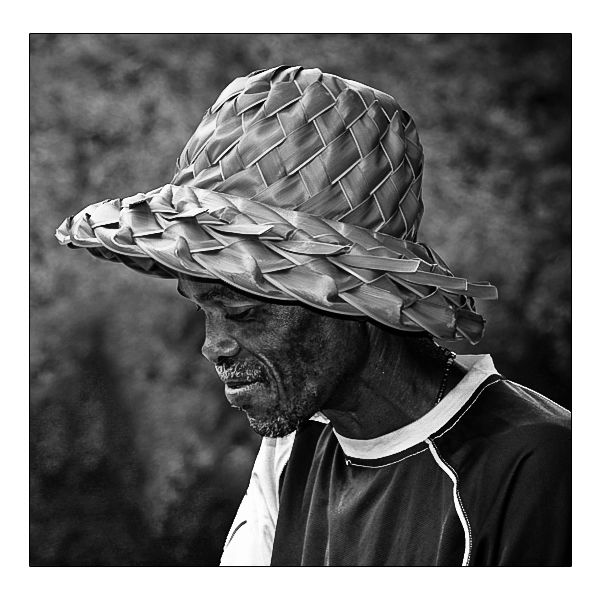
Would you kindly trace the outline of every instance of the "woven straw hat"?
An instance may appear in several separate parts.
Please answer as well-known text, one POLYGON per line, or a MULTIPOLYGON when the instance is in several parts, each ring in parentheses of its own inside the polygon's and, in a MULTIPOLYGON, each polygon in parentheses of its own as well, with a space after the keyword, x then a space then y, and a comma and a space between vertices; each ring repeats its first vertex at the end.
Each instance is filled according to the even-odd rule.
POLYGON ((189 276, 223 281, 239 289, 269 299, 298 302, 337 314, 365 317, 400 331, 427 331, 438 339, 480 341, 485 321, 475 310, 473 298, 496 299, 496 289, 488 283, 474 284, 453 276, 441 258, 431 249, 415 240, 423 210, 422 195, 423 152, 413 120, 391 96, 361 84, 313 69, 278 67, 233 80, 207 112, 181 154, 172 183, 146 193, 92 204, 63 222, 55 234, 61 244, 88 249, 94 255, 158 277, 189 276))

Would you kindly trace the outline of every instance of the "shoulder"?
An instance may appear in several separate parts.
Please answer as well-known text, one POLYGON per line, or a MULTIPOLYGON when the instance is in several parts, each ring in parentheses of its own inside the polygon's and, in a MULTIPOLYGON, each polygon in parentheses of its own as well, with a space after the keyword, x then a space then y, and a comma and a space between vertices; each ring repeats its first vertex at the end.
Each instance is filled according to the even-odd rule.
POLYGON ((521 459, 535 460, 541 458, 550 465, 564 465, 570 460, 571 440, 571 416, 570 412, 544 396, 534 391, 501 377, 492 384, 483 386, 476 398, 456 420, 452 427, 446 429, 439 437, 439 442, 451 453, 459 457, 470 451, 476 452, 481 458, 495 461, 499 463, 521 459))
POLYGON ((510 522, 511 537, 520 536, 522 532, 543 531, 549 521, 564 517, 568 513, 571 484, 571 430, 570 413, 543 396, 506 379, 499 379, 481 391, 479 395, 456 421, 435 440, 442 457, 454 470, 460 486, 460 493, 473 527, 476 531, 493 531, 504 539, 506 534, 494 528, 510 522), (530 524, 522 524, 529 518, 530 524))
POLYGON ((539 393, 507 379, 501 379, 497 384, 488 388, 483 394, 481 408, 494 420, 490 433, 494 433, 499 437, 527 446, 532 450, 537 449, 549 451, 553 449, 564 449, 566 444, 570 445, 571 435, 571 412, 539 393))

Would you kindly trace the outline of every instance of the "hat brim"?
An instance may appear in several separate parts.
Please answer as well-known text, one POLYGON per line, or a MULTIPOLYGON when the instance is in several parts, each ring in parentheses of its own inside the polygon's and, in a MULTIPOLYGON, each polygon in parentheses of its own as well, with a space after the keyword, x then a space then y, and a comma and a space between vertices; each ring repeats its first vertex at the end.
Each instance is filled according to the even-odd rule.
POLYGON ((497 299, 496 288, 486 282, 474 284, 453 275, 438 255, 425 245, 341 222, 322 218, 303 212, 283 209, 214 191, 170 184, 150 192, 123 199, 108 200, 93 204, 63 222, 56 232, 57 240, 64 245, 87 248, 94 255, 154 276, 175 278, 181 275, 223 281, 240 290, 268 299, 299 302, 335 314, 368 317, 381 324, 403 331, 426 331, 438 339, 480 341, 485 321, 475 310, 474 298, 497 299))

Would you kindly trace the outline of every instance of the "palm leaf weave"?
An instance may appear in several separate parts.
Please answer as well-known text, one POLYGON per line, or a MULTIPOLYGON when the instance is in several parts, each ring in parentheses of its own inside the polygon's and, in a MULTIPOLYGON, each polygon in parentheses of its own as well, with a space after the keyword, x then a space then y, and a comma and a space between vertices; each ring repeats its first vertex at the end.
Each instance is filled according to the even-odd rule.
POLYGON ((495 299, 497 290, 488 283, 472 284, 453 275, 439 256, 426 246, 414 241, 423 209, 421 196, 422 150, 412 119, 385 93, 312 69, 279 67, 234 80, 207 113, 180 156, 172 183, 147 193, 93 204, 63 222, 56 234, 60 244, 85 248, 95 255, 159 277, 188 276, 220 280, 249 293, 276 300, 295 301, 333 313, 367 317, 398 330, 427 331, 439 339, 467 339, 475 344, 482 336, 484 321, 475 311, 473 298, 495 299))

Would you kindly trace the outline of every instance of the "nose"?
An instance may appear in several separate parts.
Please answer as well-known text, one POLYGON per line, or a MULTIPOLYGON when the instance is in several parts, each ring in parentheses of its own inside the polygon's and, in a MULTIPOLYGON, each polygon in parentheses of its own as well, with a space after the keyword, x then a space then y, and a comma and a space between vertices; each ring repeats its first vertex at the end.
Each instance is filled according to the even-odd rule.
POLYGON ((207 317, 205 327, 205 340, 202 349, 202 354, 210 361, 216 364, 225 358, 230 358, 236 356, 241 349, 236 339, 228 332, 226 327, 222 321, 216 323, 209 317, 207 317))

